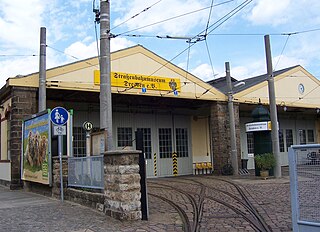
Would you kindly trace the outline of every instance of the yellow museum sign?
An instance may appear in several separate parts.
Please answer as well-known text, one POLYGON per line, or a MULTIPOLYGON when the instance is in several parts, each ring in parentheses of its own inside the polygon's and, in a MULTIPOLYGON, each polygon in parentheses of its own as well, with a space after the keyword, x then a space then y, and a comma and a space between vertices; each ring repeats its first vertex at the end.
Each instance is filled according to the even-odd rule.
MULTIPOLYGON (((181 87, 180 79, 178 78, 171 78, 155 76, 150 76, 138 74, 133 74, 118 72, 111 72, 111 86, 113 87, 132 88, 138 89, 145 88, 148 90, 176 91, 180 91, 181 87)), ((100 71, 98 70, 94 70, 94 84, 99 86, 100 82, 100 71)))

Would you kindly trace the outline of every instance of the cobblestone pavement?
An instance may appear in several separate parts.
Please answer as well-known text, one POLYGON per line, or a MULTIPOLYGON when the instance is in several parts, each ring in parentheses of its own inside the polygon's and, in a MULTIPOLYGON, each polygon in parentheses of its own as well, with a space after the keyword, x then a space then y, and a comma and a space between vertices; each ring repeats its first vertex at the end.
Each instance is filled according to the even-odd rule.
MULTIPOLYGON (((149 202, 149 221, 121 222, 106 216, 101 213, 74 203, 66 202, 62 203, 58 200, 22 191, 12 191, 0 186, 0 231, 66 231, 70 232, 123 231, 183 231, 187 229, 184 225, 183 217, 190 222, 190 231, 258 231, 249 223, 254 221, 250 212, 243 210, 244 216, 248 216, 249 220, 245 220, 241 213, 242 208, 240 196, 234 187, 211 176, 188 176, 190 177, 163 178, 148 180, 149 202), (236 208, 239 212, 225 206, 223 202, 229 203, 236 208), (184 217, 179 210, 179 206, 185 213, 184 217), (200 212, 196 218, 196 211, 200 212), (162 196, 161 200, 157 195, 162 196), (173 191, 173 187, 178 191, 173 191), (199 186, 200 182, 204 185, 199 186)), ((250 176, 237 179, 230 177, 224 179, 238 185, 271 231, 291 231, 290 189, 288 176, 278 179, 271 179, 263 180, 250 176)))

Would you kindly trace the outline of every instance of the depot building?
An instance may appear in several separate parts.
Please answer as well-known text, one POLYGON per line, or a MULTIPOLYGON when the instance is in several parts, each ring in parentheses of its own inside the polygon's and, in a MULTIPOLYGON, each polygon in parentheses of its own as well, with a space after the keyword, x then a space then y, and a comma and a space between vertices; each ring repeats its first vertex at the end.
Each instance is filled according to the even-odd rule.
MULTIPOLYGON (((227 91, 224 77, 212 81, 207 83, 138 44, 137 46, 111 53, 112 118, 113 124, 113 145, 115 149, 136 149, 135 138, 135 131, 143 131, 144 151, 147 162, 147 177, 173 176, 173 163, 172 154, 176 154, 178 167, 177 175, 186 175, 198 173, 196 169, 204 166, 206 173, 215 172, 220 175, 222 167, 230 161, 231 149, 227 91)), ((59 105, 70 111, 67 135, 64 139, 64 156, 88 156, 86 133, 84 122, 90 122, 93 126, 91 133, 98 132, 100 127, 100 95, 99 63, 96 57, 49 69, 46 73, 46 105, 49 110, 59 105)), ((283 165, 288 165, 287 148, 294 144, 319 143, 320 139, 319 106, 320 97, 319 90, 320 82, 299 65, 275 72, 275 82, 278 111, 280 148, 283 165)), ((8 184, 13 188, 21 186, 21 171, 22 123, 26 118, 38 113, 39 72, 28 75, 9 78, 0 91, 1 139, 0 182, 8 184)), ((260 103, 267 106, 269 101, 268 96, 266 75, 241 80, 245 83, 233 90, 239 167, 242 159, 248 159, 248 169, 254 168, 253 159, 253 135, 246 131, 246 124, 252 121, 251 112, 260 103)), ((57 155, 56 138, 49 138, 51 156, 57 155)), ((102 152, 91 150, 90 155, 97 155, 102 152)), ((233 78, 233 84, 237 86, 238 81, 233 78)))

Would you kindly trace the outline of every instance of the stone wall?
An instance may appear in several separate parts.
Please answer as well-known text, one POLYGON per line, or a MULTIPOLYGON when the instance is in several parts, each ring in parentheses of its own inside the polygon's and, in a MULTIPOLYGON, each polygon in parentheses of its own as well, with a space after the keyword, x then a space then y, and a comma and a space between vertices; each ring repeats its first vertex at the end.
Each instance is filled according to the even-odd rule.
MULTIPOLYGON (((60 199, 61 196, 60 191, 61 184, 60 175, 60 162, 59 157, 53 157, 52 160, 52 196, 60 199)), ((64 195, 66 195, 67 186, 68 182, 68 160, 67 156, 63 156, 62 159, 62 167, 63 181, 64 195)))
POLYGON ((107 215, 120 220, 140 220, 142 216, 141 211, 141 202, 139 164, 139 155, 142 151, 130 151, 122 150, 120 151, 111 151, 105 153, 105 162, 104 160, 105 168, 105 204, 104 202, 105 212, 107 215))
MULTIPOLYGON (((231 162, 230 155, 231 157, 230 127, 228 107, 228 102, 213 102, 211 106, 210 129, 211 136, 212 140, 212 149, 214 170, 215 174, 221 174, 222 167, 230 161, 231 162)), ((241 168, 240 160, 241 156, 240 149, 240 129, 239 108, 239 104, 234 103, 234 107, 236 131, 236 137, 238 156, 238 167, 241 168)))
POLYGON ((22 129, 22 120, 26 117, 31 115, 37 113, 37 88, 12 87, 11 92, 11 98, 12 100, 10 116, 10 124, 8 125, 10 128, 10 140, 9 144, 11 165, 11 180, 10 189, 22 188, 21 173, 21 151, 22 129))

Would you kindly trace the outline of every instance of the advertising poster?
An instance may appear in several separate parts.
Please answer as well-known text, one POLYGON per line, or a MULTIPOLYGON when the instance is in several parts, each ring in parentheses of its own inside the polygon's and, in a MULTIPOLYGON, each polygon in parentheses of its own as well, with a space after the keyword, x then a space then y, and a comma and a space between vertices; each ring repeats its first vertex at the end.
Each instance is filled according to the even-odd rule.
POLYGON ((50 125, 49 116, 48 112, 45 112, 29 119, 27 119, 23 122, 22 149, 22 157, 21 161, 22 171, 22 179, 27 181, 36 182, 44 184, 51 184, 51 177, 50 173, 51 165, 50 148, 49 144, 50 140, 50 125))

